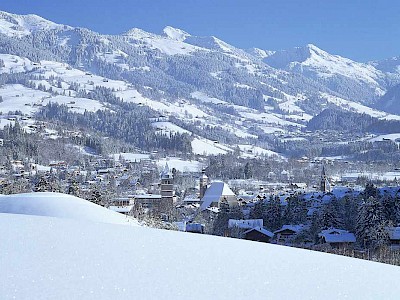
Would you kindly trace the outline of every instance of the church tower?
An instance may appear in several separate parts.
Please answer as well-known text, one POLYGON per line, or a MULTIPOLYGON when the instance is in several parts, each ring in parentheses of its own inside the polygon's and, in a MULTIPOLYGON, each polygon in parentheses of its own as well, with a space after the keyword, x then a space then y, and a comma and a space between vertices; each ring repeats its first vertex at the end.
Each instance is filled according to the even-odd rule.
POLYGON ((330 184, 327 177, 325 169, 325 166, 323 166, 321 174, 320 185, 320 191, 325 192, 330 192, 331 189, 330 184))
POLYGON ((169 168, 167 162, 163 170, 160 175, 161 179, 161 200, 164 205, 172 205, 173 203, 174 192, 173 189, 173 178, 172 173, 169 168))
POLYGON ((203 198, 208 186, 208 177, 205 173, 205 169, 203 169, 200 178, 200 199, 202 199, 203 198))

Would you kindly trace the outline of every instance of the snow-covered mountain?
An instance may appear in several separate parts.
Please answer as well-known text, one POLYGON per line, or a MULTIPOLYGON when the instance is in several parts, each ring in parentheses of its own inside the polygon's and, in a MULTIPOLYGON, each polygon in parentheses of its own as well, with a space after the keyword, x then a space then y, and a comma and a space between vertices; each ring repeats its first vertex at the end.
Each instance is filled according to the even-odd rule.
MULTIPOLYGON (((2 238, 0 250, 5 256, 0 261, 0 299, 160 299, 240 299, 248 297, 250 292, 252 298, 291 299, 297 298, 318 299, 397 299, 400 289, 396 282, 400 274, 399 267, 335 255, 288 247, 234 239, 153 229, 144 227, 101 223, 82 219, 68 219, 48 216, 63 214, 63 206, 54 205, 60 195, 49 193, 47 199, 50 212, 40 216, 26 215, 27 211, 14 209, 12 213, 0 213, 0 234, 2 238)), ((79 210, 81 206, 76 200, 69 204, 70 210, 79 210)), ((31 195, 32 209, 37 199, 31 195)), ((39 200, 40 206, 45 210, 44 200, 39 200)), ((19 202, 21 195, 15 195, 13 199, 19 202)))
POLYGON ((375 103, 375 107, 384 111, 393 113, 400 114, 400 85, 396 85, 387 91, 388 92, 375 103))
MULTIPOLYGON (((381 96, 385 91, 385 74, 370 64, 356 62, 338 55, 333 55, 311 44, 309 44, 304 47, 299 47, 288 50, 277 51, 271 55, 265 57, 264 61, 273 67, 299 73, 311 78, 323 81, 333 90, 340 92, 343 87, 339 85, 347 86, 353 84, 362 88, 366 88, 370 91, 372 96, 381 96)), ((355 98, 357 99, 351 99, 360 102, 365 102, 370 99, 355 98)))
POLYGON ((6 35, 10 37, 21 37, 35 33, 40 31, 44 31, 58 29, 72 29, 72 27, 64 25, 60 25, 33 14, 27 15, 18 15, 0 11, 0 33, 6 35))
MULTIPOLYGON (((125 102, 149 107, 167 120, 172 131, 191 134, 192 146, 196 147, 195 153, 226 153, 241 145, 262 141, 258 146, 266 150, 275 150, 272 140, 279 135, 296 137, 311 118, 330 106, 371 115, 383 119, 397 119, 398 117, 366 106, 385 92, 391 85, 396 83, 396 77, 373 64, 358 63, 336 55, 332 55, 312 45, 285 51, 270 51, 258 49, 243 50, 214 37, 200 37, 167 25, 160 34, 151 33, 135 28, 119 35, 104 35, 85 29, 56 24, 33 15, 23 16, 0 13, 0 73, 4 77, 17 73, 24 78, 15 84, 15 80, 6 79, 0 90, 4 94, 0 109, 6 115, 10 110, 33 114, 49 102, 64 104, 74 103, 69 110, 79 112, 109 109, 109 105, 78 92, 88 93, 97 87, 104 87, 125 102), (28 98, 28 94, 40 97, 39 104, 28 98)), ((155 126, 157 131, 166 131, 155 126)))

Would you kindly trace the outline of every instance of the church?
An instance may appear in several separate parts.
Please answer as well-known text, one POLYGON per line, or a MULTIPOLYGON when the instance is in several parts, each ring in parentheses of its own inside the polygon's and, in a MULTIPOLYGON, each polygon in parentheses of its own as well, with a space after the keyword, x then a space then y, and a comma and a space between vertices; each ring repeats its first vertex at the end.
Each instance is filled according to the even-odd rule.
POLYGON ((230 207, 238 205, 237 197, 227 184, 221 181, 214 181, 210 184, 207 176, 204 169, 200 178, 200 211, 203 211, 209 208, 215 207, 219 209, 221 201, 226 200, 230 207))

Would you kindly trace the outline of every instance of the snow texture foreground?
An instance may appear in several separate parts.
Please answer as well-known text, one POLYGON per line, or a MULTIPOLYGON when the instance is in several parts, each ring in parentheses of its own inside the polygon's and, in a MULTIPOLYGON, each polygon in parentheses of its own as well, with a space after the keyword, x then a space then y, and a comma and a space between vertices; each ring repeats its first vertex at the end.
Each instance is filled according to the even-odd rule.
POLYGON ((393 266, 327 254, 280 246, 219 237, 160 230, 137 226, 125 226, 125 217, 75 197, 53 193, 33 193, 0 197, 0 235, 2 239, 0 246, 0 299, 218 299, 390 299, 398 299, 400 288, 396 281, 400 276, 400 268, 393 266))

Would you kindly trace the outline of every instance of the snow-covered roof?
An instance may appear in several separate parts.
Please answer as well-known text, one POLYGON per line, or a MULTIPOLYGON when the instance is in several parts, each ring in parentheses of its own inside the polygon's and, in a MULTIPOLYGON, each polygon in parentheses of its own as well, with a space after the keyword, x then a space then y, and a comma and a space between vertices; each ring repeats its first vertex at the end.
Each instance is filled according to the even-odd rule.
POLYGON ((334 228, 330 228, 322 231, 319 234, 319 236, 324 238, 327 243, 354 243, 356 242, 356 238, 354 234, 346 230, 338 229, 334 228))
POLYGON ((302 224, 298 225, 283 225, 281 229, 275 231, 274 234, 276 234, 286 230, 290 230, 294 232, 295 233, 297 233, 304 229, 304 225, 300 225, 302 224))
POLYGON ((245 220, 229 219, 228 224, 228 228, 233 228, 235 227, 243 229, 249 229, 257 227, 263 227, 263 219, 251 219, 245 220))
POLYGON ((116 212, 121 213, 128 213, 132 210, 133 206, 134 205, 129 205, 125 206, 109 206, 108 209, 109 209, 116 212))
POLYGON ((161 195, 155 194, 141 194, 139 195, 135 195, 134 198, 137 199, 161 199, 161 195))
POLYGON ((218 207, 209 207, 204 210, 207 210, 214 213, 219 213, 219 211, 220 211, 218 207))
POLYGON ((389 227, 388 226, 387 231, 389 235, 389 239, 392 240, 400 240, 400 227, 389 227))
POLYGON ((200 198, 196 195, 190 195, 186 196, 183 200, 183 202, 198 202, 202 199, 198 199, 200 198))
POLYGON ((271 238, 275 235, 271 232, 261 227, 254 227, 256 228, 252 228, 244 232, 243 234, 246 234, 254 230, 259 232, 265 235, 270 237, 271 238))
POLYGON ((211 184, 207 189, 205 193, 203 198, 201 199, 202 203, 200 207, 201 211, 206 209, 212 205, 212 203, 218 203, 221 197, 226 196, 226 197, 235 196, 235 195, 232 190, 231 190, 227 184, 221 181, 215 181, 211 183, 211 184))

